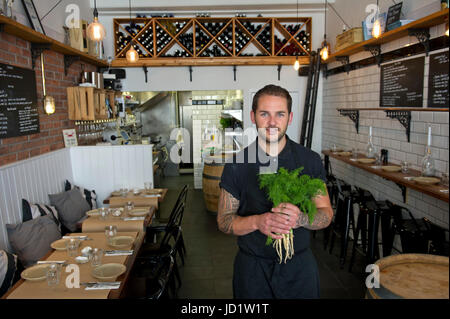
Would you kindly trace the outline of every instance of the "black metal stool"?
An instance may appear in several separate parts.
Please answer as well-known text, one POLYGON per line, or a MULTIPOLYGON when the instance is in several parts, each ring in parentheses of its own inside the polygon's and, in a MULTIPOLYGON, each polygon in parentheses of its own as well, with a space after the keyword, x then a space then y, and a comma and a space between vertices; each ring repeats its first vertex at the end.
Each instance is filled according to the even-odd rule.
MULTIPOLYGON (((370 192, 359 188, 360 196, 360 209, 353 240, 353 245, 349 267, 349 272, 351 272, 354 261, 355 260, 356 248, 358 246, 359 236, 361 233, 361 242, 362 252, 366 258, 367 264, 371 264, 380 258, 379 250, 378 235, 379 226, 381 217, 389 212, 389 208, 384 201, 376 201, 370 192)), ((381 243, 385 243, 383 239, 381 243)))
MULTIPOLYGON (((329 253, 331 254, 334 246, 334 242, 337 234, 339 234, 341 238, 340 264, 342 268, 345 263, 349 238, 349 231, 355 227, 353 207, 353 203, 358 203, 359 197, 359 193, 350 187, 352 186, 342 181, 343 180, 336 179, 337 193, 337 198, 335 218, 329 228, 329 232, 331 235, 329 253)), ((324 236, 324 248, 326 249, 328 242, 328 236, 324 236)))

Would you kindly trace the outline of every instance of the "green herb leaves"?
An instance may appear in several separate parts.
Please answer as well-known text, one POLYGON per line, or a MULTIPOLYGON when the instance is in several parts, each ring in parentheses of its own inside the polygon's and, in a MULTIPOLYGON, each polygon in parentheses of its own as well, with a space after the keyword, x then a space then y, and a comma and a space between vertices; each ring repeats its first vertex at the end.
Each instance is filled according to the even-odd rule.
MULTIPOLYGON (((267 190, 269 199, 273 202, 274 207, 278 206, 281 203, 286 202, 291 203, 299 207, 300 210, 308 215, 309 223, 311 224, 317 211, 316 206, 312 199, 318 195, 326 195, 326 187, 323 181, 317 178, 311 178, 308 174, 298 175, 303 171, 304 167, 298 168, 290 172, 284 168, 280 167, 277 173, 269 174, 259 174, 260 188, 267 190)), ((266 244, 272 243, 273 239, 268 237, 266 244)))

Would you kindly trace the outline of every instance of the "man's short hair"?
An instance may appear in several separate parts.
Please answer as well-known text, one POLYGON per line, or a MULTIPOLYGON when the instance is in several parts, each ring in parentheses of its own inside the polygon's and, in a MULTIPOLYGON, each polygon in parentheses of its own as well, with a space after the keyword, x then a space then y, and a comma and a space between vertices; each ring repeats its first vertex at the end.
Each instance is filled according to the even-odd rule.
POLYGON ((259 98, 264 95, 283 97, 287 100, 288 113, 291 113, 292 103, 292 98, 288 91, 282 87, 270 84, 262 88, 254 95, 252 105, 252 110, 256 113, 259 98))

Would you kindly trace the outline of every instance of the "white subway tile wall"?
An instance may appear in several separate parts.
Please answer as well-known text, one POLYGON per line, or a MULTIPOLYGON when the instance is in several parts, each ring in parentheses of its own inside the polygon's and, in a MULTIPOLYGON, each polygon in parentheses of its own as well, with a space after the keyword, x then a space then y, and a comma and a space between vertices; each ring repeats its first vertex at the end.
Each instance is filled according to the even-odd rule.
MULTIPOLYGON (((357 147, 362 153, 365 148, 368 140, 369 125, 373 127, 373 142, 378 152, 383 148, 389 149, 389 161, 396 163, 406 160, 412 164, 412 168, 420 170, 421 161, 423 157, 427 140, 428 125, 432 126, 432 152, 438 176, 442 173, 449 171, 449 112, 412 112, 411 129, 411 138, 408 144, 405 129, 396 119, 387 118, 385 112, 377 111, 366 111, 360 112, 359 133, 357 135, 354 123, 347 116, 340 116, 337 108, 372 108, 379 107, 380 89, 380 68, 375 65, 346 73, 342 73, 324 78, 324 82, 322 143, 323 149, 330 149, 333 144, 347 150, 357 147)), ((370 190, 377 200, 388 199, 395 203, 408 208, 416 218, 426 217, 432 222, 448 229, 449 225, 449 204, 424 194, 408 189, 407 194, 407 203, 403 202, 401 189, 394 183, 330 158, 334 175, 354 185, 370 190)), ((396 49, 408 43, 417 43, 416 38, 406 37, 382 46, 383 52, 396 49)), ((425 57, 425 69, 423 106, 427 106, 428 66, 428 57, 425 57)), ((362 52, 350 57, 350 61, 356 61, 368 57, 367 52, 362 52)), ((328 68, 328 70, 341 64, 333 62, 328 68)), ((437 33, 433 27, 431 33, 437 33)))

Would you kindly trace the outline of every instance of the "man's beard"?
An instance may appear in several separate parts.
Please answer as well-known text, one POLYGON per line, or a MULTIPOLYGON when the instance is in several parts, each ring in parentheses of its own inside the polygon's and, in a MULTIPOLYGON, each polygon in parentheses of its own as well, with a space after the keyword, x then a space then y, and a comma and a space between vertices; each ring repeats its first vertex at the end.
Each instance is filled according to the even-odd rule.
POLYGON ((277 127, 267 127, 269 128, 259 127, 257 125, 258 136, 263 139, 265 139, 266 143, 277 143, 281 141, 286 134, 286 132, 287 128, 286 128, 283 130, 277 127), (269 129, 277 129, 278 135, 275 140, 272 136, 268 136, 266 130, 269 129))

